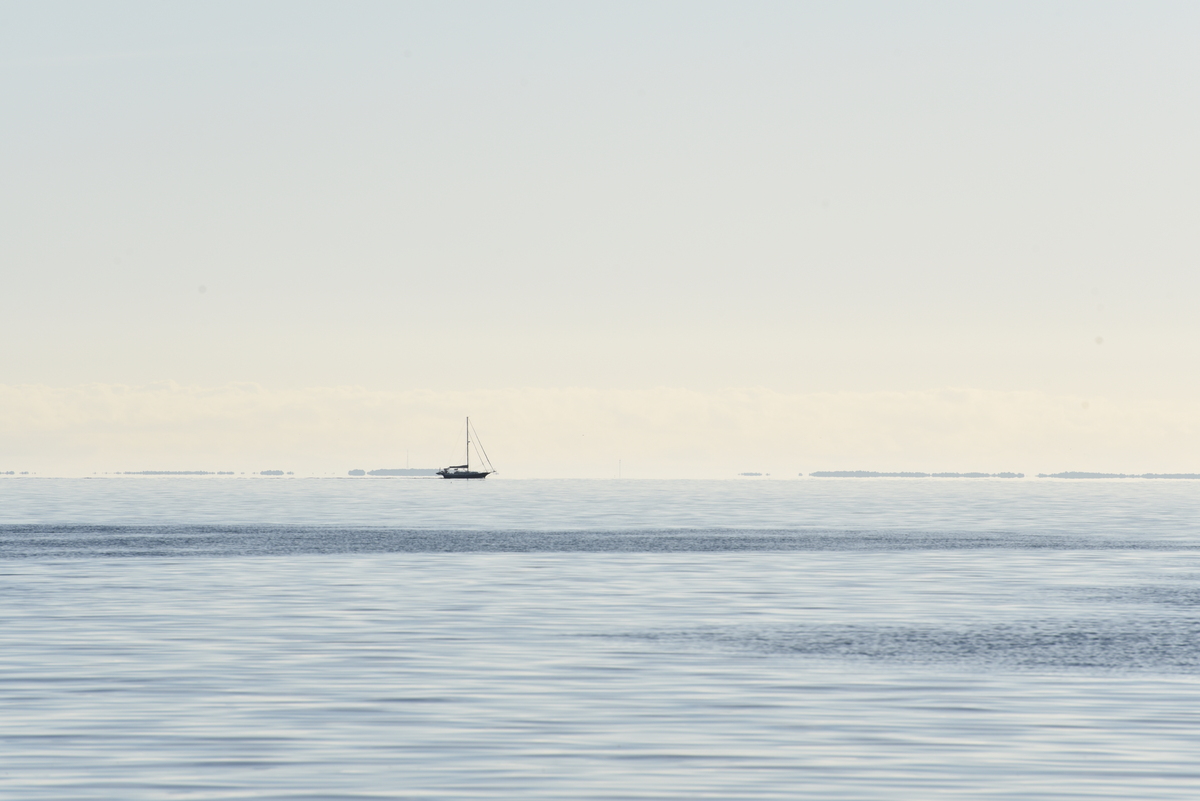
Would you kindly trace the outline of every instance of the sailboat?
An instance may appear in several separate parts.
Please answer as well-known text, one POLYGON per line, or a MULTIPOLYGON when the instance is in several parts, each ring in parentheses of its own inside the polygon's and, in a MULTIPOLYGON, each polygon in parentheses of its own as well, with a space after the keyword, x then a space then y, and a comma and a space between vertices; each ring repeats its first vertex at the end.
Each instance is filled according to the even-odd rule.
POLYGON ((487 466, 486 470, 480 469, 472 470, 470 466, 471 441, 472 427, 467 416, 466 421, 466 454, 465 465, 449 466, 438 471, 438 475, 445 479, 483 479, 495 472, 482 446, 476 433, 477 454, 481 455, 483 463, 487 466))

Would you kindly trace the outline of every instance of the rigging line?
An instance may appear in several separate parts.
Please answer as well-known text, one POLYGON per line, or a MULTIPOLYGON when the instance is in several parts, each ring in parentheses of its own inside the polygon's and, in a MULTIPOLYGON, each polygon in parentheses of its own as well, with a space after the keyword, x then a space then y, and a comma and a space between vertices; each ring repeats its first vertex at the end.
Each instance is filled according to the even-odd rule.
POLYGON ((452 454, 447 464, 451 464, 457 460, 457 438, 456 436, 455 443, 452 454))
POLYGON ((489 457, 487 456, 486 451, 483 447, 477 432, 472 425, 472 429, 475 433, 476 438, 475 442, 477 449, 481 452, 484 459, 487 463, 489 468, 494 469, 489 457))
POLYGON ((474 448, 477 456, 477 460, 481 462, 480 470, 486 465, 490 470, 490 461, 487 460, 485 454, 482 453, 476 441, 472 441, 472 445, 474 448))

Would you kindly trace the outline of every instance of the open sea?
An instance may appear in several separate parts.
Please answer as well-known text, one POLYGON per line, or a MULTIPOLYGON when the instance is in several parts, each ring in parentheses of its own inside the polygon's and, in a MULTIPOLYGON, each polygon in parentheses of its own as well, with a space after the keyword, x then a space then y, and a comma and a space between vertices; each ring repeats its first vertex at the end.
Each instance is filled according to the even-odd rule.
POLYGON ((870 479, 685 481, 594 481, 148 477, 68 479, 0 478, 0 799, 1194 799, 1200 797, 1200 480, 870 479))

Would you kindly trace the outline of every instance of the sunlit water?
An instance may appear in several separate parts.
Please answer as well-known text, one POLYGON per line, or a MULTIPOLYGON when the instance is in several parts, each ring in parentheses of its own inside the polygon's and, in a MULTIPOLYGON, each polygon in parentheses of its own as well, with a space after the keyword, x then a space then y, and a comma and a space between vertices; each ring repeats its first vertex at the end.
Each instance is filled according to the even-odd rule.
POLYGON ((738 798, 821 799, 1037 798, 1192 799, 1200 791, 1200 482, 937 480, 617 482, 139 478, 99 480, 13 478, 0 481, 0 795, 18 799, 738 798))

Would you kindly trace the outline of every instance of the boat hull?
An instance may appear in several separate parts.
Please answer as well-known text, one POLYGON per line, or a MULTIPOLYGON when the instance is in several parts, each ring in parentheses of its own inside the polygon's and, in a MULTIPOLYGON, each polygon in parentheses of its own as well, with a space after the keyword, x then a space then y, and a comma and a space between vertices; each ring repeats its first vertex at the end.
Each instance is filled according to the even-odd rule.
POLYGON ((485 479, 491 472, 483 472, 464 470, 442 470, 436 473, 445 479, 485 479))

